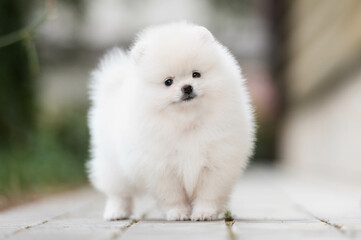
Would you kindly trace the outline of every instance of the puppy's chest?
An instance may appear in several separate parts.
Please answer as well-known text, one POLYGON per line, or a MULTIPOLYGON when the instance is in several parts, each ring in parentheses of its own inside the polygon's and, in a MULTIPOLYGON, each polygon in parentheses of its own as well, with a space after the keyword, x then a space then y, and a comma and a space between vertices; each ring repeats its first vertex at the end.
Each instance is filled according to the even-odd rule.
POLYGON ((200 176, 204 168, 210 164, 210 160, 209 158, 211 149, 210 148, 211 144, 215 139, 204 133, 203 129, 196 129, 202 131, 192 131, 188 132, 180 131, 169 131, 167 135, 161 132, 151 134, 141 140, 148 142, 143 145, 148 149, 145 151, 147 154, 146 159, 153 163, 148 165, 149 167, 162 165, 163 167, 159 168, 155 167, 153 170, 157 169, 163 171, 170 171, 174 173, 182 183, 189 197, 192 195, 197 185, 200 176))
POLYGON ((176 144, 173 149, 169 152, 169 157, 165 160, 169 165, 169 169, 174 169, 183 184, 188 196, 192 196, 194 190, 198 182, 199 178, 202 173, 202 169, 203 169, 209 164, 209 160, 207 158, 207 150, 205 141, 202 144, 190 141, 180 144, 176 144))

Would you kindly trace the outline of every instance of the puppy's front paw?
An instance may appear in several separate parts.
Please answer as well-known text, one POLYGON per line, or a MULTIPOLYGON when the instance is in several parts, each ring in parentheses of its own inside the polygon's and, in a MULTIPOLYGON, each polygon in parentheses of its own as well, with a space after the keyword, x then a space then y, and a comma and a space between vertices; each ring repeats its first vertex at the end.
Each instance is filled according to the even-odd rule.
POLYGON ((218 219, 219 213, 218 209, 217 208, 205 205, 206 206, 195 206, 195 207, 191 216, 191 220, 194 221, 207 221, 214 220, 218 219))
POLYGON ((121 220, 129 218, 130 214, 131 214, 129 209, 125 207, 124 206, 121 202, 117 202, 113 200, 109 201, 108 201, 105 208, 103 218, 108 221, 114 221, 121 220))
POLYGON ((167 220, 171 220, 182 221, 189 220, 190 218, 190 213, 191 211, 189 207, 176 207, 167 211, 167 220))
POLYGON ((104 220, 109 221, 115 221, 127 219, 129 218, 129 214, 128 214, 124 211, 119 210, 117 211, 105 211, 103 216, 104 220))

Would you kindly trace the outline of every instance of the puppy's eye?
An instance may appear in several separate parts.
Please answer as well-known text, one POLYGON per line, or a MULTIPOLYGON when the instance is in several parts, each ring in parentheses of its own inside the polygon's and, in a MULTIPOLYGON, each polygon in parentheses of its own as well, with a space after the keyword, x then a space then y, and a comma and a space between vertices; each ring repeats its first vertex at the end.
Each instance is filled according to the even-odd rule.
POLYGON ((172 79, 168 79, 163 83, 167 86, 171 86, 173 84, 173 80, 172 79))
POLYGON ((193 72, 192 77, 195 78, 200 78, 201 76, 202 75, 198 72, 193 72))

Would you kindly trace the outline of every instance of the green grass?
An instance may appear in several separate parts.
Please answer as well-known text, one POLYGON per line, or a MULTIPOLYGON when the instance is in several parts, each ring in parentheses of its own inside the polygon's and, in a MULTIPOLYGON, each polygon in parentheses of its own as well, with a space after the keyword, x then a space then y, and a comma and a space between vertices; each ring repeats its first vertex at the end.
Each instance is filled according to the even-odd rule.
POLYGON ((226 210, 224 214, 224 220, 227 221, 234 221, 234 220, 232 216, 232 214, 230 210, 226 210))
POLYGON ((88 156, 88 136, 85 119, 85 110, 68 112, 60 119, 43 124, 34 131, 30 136, 26 144, 16 145, 6 148, 0 148, 0 197, 0 208, 6 207, 15 199, 28 194, 49 192, 53 192, 57 190, 77 186, 86 181, 86 176, 84 164, 88 156))
POLYGON ((235 221, 230 210, 226 210, 224 214, 224 219, 227 226, 229 227, 233 226, 233 225, 235 221))

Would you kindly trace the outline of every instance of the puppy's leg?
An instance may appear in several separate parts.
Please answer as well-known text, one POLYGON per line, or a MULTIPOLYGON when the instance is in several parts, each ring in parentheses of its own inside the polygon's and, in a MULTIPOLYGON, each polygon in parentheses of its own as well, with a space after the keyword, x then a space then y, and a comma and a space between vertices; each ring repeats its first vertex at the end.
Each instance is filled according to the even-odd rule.
POLYGON ((193 209, 191 217, 191 220, 196 221, 201 221, 214 220, 218 218, 219 214, 223 211, 231 189, 231 184, 233 186, 234 180, 229 178, 225 178, 222 173, 218 173, 216 170, 208 169, 204 169, 200 177, 196 190, 193 202, 193 209))
POLYGON ((127 219, 131 214, 131 213, 133 206, 133 201, 132 197, 124 194, 118 193, 120 194, 111 194, 107 196, 107 200, 103 217, 106 220, 112 221, 116 220, 127 219))
MULTIPOLYGON (((132 213, 133 207, 133 202, 132 187, 128 185, 126 179, 122 179, 118 178, 113 178, 112 182, 113 184, 118 183, 118 185, 112 187, 109 184, 108 187, 101 190, 107 195, 107 199, 103 216, 105 220, 111 221, 124 219, 129 218, 132 213)), ((107 176, 107 179, 110 180, 109 176, 107 176)))
POLYGON ((105 159, 103 158, 95 158, 90 161, 88 166, 89 168, 90 174, 89 178, 92 183, 98 190, 102 192, 107 196, 107 200, 105 208, 104 215, 103 215, 105 220, 116 220, 128 218, 131 215, 133 206, 132 199, 132 194, 134 190, 122 173, 118 166, 115 162, 112 162, 110 158, 105 159))
POLYGON ((240 158, 241 154, 237 148, 230 148, 226 145, 223 145, 222 149, 212 148, 207 166, 203 170, 200 175, 197 186, 195 190, 192 203, 193 207, 191 218, 192 221, 207 220, 212 220, 217 219, 219 215, 224 209, 229 197, 229 195, 234 185, 247 161, 247 156, 244 156, 244 160, 243 164, 240 158))
MULTIPOLYGON (((113 184, 118 183, 119 185, 113 187, 109 186, 106 188, 100 189, 107 195, 107 199, 103 216, 105 220, 110 221, 125 219, 129 218, 132 213, 133 207, 133 197, 131 187, 127 185, 127 181, 125 179, 121 179, 117 178, 112 180, 113 184), (120 180, 122 182, 116 182, 120 180)), ((110 176, 107 176, 108 181, 110 176)))
POLYGON ((156 195, 158 199, 162 204, 165 208, 167 212, 166 213, 167 220, 189 220, 190 215, 191 211, 191 207, 181 181, 177 178, 176 174, 171 174, 173 173, 165 171, 161 175, 157 177, 156 181, 152 181, 155 183, 151 187, 153 191, 156 195))

